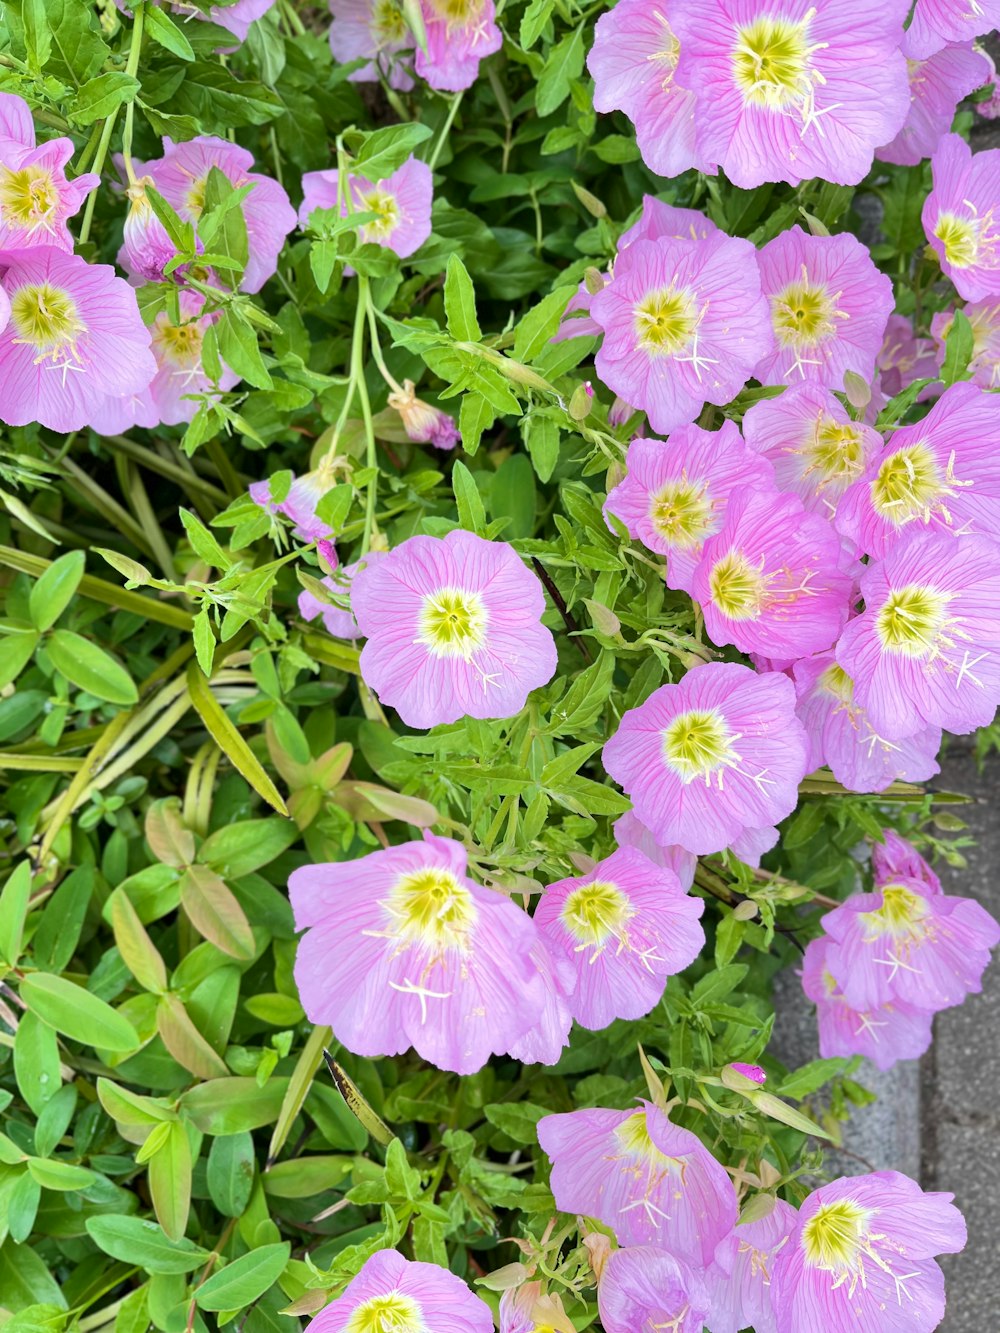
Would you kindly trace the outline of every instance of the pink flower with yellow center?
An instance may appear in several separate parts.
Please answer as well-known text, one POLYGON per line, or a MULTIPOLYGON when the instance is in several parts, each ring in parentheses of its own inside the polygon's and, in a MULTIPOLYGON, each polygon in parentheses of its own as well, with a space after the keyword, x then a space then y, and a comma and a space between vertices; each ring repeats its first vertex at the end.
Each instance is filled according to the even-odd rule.
MULTIPOLYGON (((1000 387, 1000 298, 994 297, 966 304, 962 311, 971 324, 973 336, 973 355, 969 365, 973 383, 984 389, 993 390, 1000 387)), ((931 331, 938 343, 938 359, 943 362, 945 351, 944 342, 951 329, 953 320, 952 312, 940 312, 932 318, 931 331)))
POLYGON ((66 221, 78 212, 89 193, 99 184, 99 177, 91 172, 67 180, 64 169, 75 151, 69 138, 58 138, 36 147, 24 147, 0 140, 0 250, 27 250, 36 247, 53 247, 72 252, 74 243, 66 221))
POLYGON ((933 893, 943 892, 940 879, 928 863, 912 845, 894 830, 886 828, 883 832, 883 843, 874 842, 872 848, 872 866, 875 883, 878 888, 888 882, 902 877, 920 880, 933 893))
POLYGON ((752 1221, 738 1224, 717 1247, 714 1260, 704 1276, 709 1298, 709 1311, 706 1323, 713 1333, 736 1333, 745 1328, 753 1328, 756 1333, 777 1333, 771 1302, 771 1276, 776 1256, 786 1246, 797 1217, 796 1210, 782 1199, 775 1199, 770 1212, 752 1221))
POLYGON ((966 1243, 966 1227, 949 1194, 922 1191, 915 1181, 892 1170, 837 1180, 814 1191, 801 1206, 788 1244, 778 1253, 770 1288, 778 1333, 802 1333, 813 1328, 828 1333, 856 1333, 863 1328, 879 1333, 930 1333, 939 1326, 945 1311, 943 1274, 932 1256, 960 1251, 966 1243))
MULTIPOLYGON (((412 156, 392 174, 374 184, 360 175, 351 175, 348 182, 351 193, 352 212, 375 214, 374 218, 358 226, 358 236, 361 244, 373 244, 390 249, 402 258, 410 257, 427 239, 431 232, 432 174, 427 164, 412 156)), ((348 211, 346 204, 340 197, 337 169, 305 173, 302 179, 304 198, 299 211, 300 226, 307 225, 310 214, 316 209, 336 209, 345 217, 348 211)))
POLYGON ((916 0, 910 25, 906 33, 905 50, 914 58, 923 59, 943 49, 947 43, 967 42, 1000 26, 1000 0, 916 0))
MULTIPOLYGON (((898 394, 917 378, 937 379, 938 367, 933 340, 916 335, 911 319, 905 315, 894 314, 889 317, 883 342, 877 360, 879 372, 878 393, 873 395, 874 405, 878 406, 878 396, 889 398, 898 394)), ((940 386, 927 385, 918 395, 919 402, 940 392, 940 386)))
MULTIPOLYGON (((907 118, 896 137, 889 143, 876 149, 876 157, 880 160, 903 165, 916 165, 933 154, 943 136, 950 131, 959 102, 988 81, 991 71, 990 59, 967 43, 948 45, 925 59, 906 58, 911 100, 907 118)), ((911 57, 912 26, 903 45, 904 56, 911 57)))
POLYGON ((477 79, 481 60, 501 49, 503 36, 495 20, 494 0, 420 0, 427 38, 426 51, 418 47, 415 53, 415 67, 417 74, 433 88, 443 91, 458 92, 469 88, 477 79))
POLYGON ((370 62, 351 73, 348 80, 352 82, 378 82, 380 74, 386 78, 391 88, 409 92, 414 82, 397 56, 404 50, 413 46, 414 40, 406 22, 401 5, 395 0, 328 0, 332 19, 329 31, 329 40, 334 60, 340 64, 349 64, 363 57, 370 62))
POLYGON ((712 1261, 717 1243, 732 1229, 737 1216, 736 1193, 727 1173, 694 1133, 672 1123, 664 1111, 645 1101, 638 1108, 621 1111, 599 1108, 545 1116, 537 1124, 539 1143, 552 1163, 551 1184, 557 1207, 564 1213, 591 1216, 611 1227, 621 1245, 657 1245, 700 1271, 712 1261))
POLYGON ((468 878, 466 850, 457 842, 427 834, 423 841, 401 844, 351 861, 303 867, 292 873, 288 887, 298 929, 306 928, 295 961, 295 980, 304 1009, 313 1023, 330 1025, 337 1039, 355 1054, 371 1057, 397 1055, 411 1046, 432 1065, 462 1074, 477 1072, 493 1054, 504 1053, 535 1026, 546 999, 546 982, 533 957, 540 940, 531 918, 502 893, 479 886, 468 878))
POLYGON ((319 1312, 307 1325, 308 1333, 493 1333, 493 1321, 490 1308, 455 1275, 436 1264, 409 1261, 395 1251, 382 1250, 369 1257, 341 1295, 319 1312))
POLYGON ((832 236, 810 236, 797 225, 780 234, 761 249, 758 256, 762 290, 768 302, 773 333, 773 347, 758 359, 754 375, 765 384, 812 382, 835 390, 843 389, 845 374, 849 369, 870 384, 894 300, 891 280, 874 266, 866 247, 848 232, 832 236))
POLYGON ((912 736, 931 725, 962 734, 991 723, 1000 700, 1000 546, 981 536, 942 536, 916 531, 901 539, 882 561, 867 566, 860 579, 866 610, 847 624, 835 650, 837 661, 854 683, 854 697, 867 715, 873 729, 890 740, 912 736))
POLYGON ((943 271, 951 280, 960 296, 969 301, 979 301, 1000 294, 1000 219, 997 215, 1000 198, 1000 150, 994 149, 973 155, 967 143, 958 134, 946 134, 932 158, 933 188, 924 203, 922 214, 923 227, 930 245, 937 254, 943 271))

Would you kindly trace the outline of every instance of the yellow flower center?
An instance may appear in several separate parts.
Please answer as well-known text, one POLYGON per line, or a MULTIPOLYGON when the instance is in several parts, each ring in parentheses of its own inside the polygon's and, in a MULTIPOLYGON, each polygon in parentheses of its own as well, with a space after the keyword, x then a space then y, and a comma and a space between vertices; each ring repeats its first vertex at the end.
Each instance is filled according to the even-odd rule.
POLYGON ((425 596, 420 614, 418 640, 426 646, 435 657, 460 657, 469 660, 474 652, 484 645, 488 615, 483 599, 476 593, 456 588, 444 588, 435 593, 425 596))
POLYGON ((401 40, 406 35, 406 25, 401 9, 391 0, 377 0, 372 13, 372 27, 381 45, 387 45, 401 40))
POLYGON ((450 29, 465 27, 471 24, 479 15, 481 7, 480 0, 429 0, 431 8, 436 16, 445 21, 450 29))
POLYGON ((886 934, 920 936, 924 931, 922 924, 929 911, 926 899, 899 884, 889 884, 882 889, 882 906, 878 909, 860 914, 865 927, 866 937, 870 940, 886 934))
POLYGON ((400 221, 400 211, 396 198, 389 192, 377 188, 361 195, 362 210, 376 214, 375 220, 368 222, 361 229, 363 242, 383 240, 389 237, 400 221))
POLYGON ((417 1302, 410 1297, 397 1292, 372 1297, 362 1303, 353 1311, 344 1327, 344 1333, 430 1333, 423 1319, 421 1310, 417 1302))
POLYGON ((41 284, 26 284, 17 289, 11 298, 11 318, 18 334, 17 341, 32 345, 42 353, 49 354, 72 343, 85 329, 76 305, 69 293, 46 282, 41 284))
POLYGON ((666 762, 688 783, 698 777, 708 777, 719 768, 732 762, 734 755, 731 745, 731 733, 725 721, 717 712, 702 710, 690 710, 675 717, 663 732, 663 751, 666 762))
POLYGON ((932 509, 942 496, 954 493, 947 483, 954 478, 942 478, 937 459, 932 450, 922 441, 901 448, 884 460, 871 486, 871 498, 874 509, 883 518, 899 527, 917 518, 929 521, 932 509))
POLYGON ((693 483, 682 480, 675 480, 667 483, 650 498, 649 516, 654 527, 671 545, 681 549, 690 549, 700 544, 710 532, 713 506, 704 483, 693 483))
POLYGON ((453 948, 463 950, 467 947, 468 936, 477 918, 476 906, 469 888, 448 871, 434 867, 401 875, 382 904, 394 923, 392 933, 402 944, 420 944, 436 950, 453 948))
POLYGON ((854 687, 852 679, 844 669, 837 664, 832 664, 822 673, 817 683, 820 689, 834 696, 843 703, 849 703, 853 702, 854 687))
POLYGON ((767 588, 767 581, 761 570, 750 563, 743 554, 737 551, 731 551, 714 564, 709 577, 710 595, 715 606, 729 619, 738 620, 752 619, 760 614, 767 588))
POLYGON ((192 181, 186 196, 186 206, 192 218, 196 220, 200 218, 205 206, 206 197, 207 175, 192 181))
POLYGON ((564 926, 580 943, 580 947, 596 947, 599 951, 612 937, 624 941, 626 925, 635 913, 626 896, 615 884, 608 882, 592 882, 571 892, 566 899, 560 915, 564 926))
POLYGON ((635 330, 639 346, 653 355, 671 356, 685 347, 694 333, 698 322, 697 310, 692 294, 685 289, 677 290, 672 287, 649 293, 636 307, 634 312, 635 330))
POLYGON ((202 333, 197 321, 193 320, 179 325, 157 321, 152 331, 152 342, 161 359, 188 369, 197 366, 200 362, 202 342, 202 333))
POLYGON ((59 205, 59 194, 50 170, 40 165, 30 165, 19 169, 0 167, 0 213, 9 224, 31 232, 42 229, 52 232, 59 205))
POLYGON ((940 635, 945 625, 949 597, 931 586, 909 585, 892 592, 876 616, 877 633, 885 650, 913 657, 924 657, 936 652, 940 635))
POLYGON ((941 212, 934 227, 934 235, 944 246, 944 258, 954 268, 965 268, 975 265, 979 257, 979 227, 977 218, 964 218, 950 212, 941 212))
POLYGON ((817 420, 815 430, 798 452, 808 460, 804 474, 817 473, 820 479, 816 488, 831 486, 840 491, 844 489, 864 471, 864 453, 862 429, 854 423, 841 423, 822 413, 817 420))
POLYGON ((809 72, 809 56, 812 49, 806 40, 811 13, 803 21, 795 22, 780 18, 760 17, 750 25, 737 28, 736 41, 732 49, 732 68, 735 81, 745 103, 782 111, 801 102, 811 87, 809 72))
POLYGON ((662 1166, 668 1166, 677 1160, 662 1152, 654 1143, 649 1133, 647 1122, 647 1111, 640 1109, 631 1114, 614 1132, 616 1140, 623 1152, 631 1156, 645 1158, 648 1162, 662 1166))
POLYGON ((811 1266, 834 1272, 852 1268, 865 1245, 863 1227, 868 1215, 866 1210, 848 1200, 841 1200, 834 1203, 820 1206, 803 1227, 802 1242, 807 1261, 811 1266))
POLYGON ((847 317, 837 307, 838 293, 832 296, 825 286, 808 282, 803 271, 803 280, 789 284, 780 292, 770 298, 772 323, 776 337, 781 345, 799 350, 813 348, 827 341, 836 334, 835 319, 847 317))

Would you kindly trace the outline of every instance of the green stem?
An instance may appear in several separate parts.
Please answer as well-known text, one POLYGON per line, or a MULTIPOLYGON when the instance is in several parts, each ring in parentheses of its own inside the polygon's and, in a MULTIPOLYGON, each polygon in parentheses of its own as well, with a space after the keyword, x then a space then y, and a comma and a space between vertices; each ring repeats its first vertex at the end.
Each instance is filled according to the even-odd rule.
MULTIPOLYGON (((134 78, 138 68, 141 45, 144 16, 144 11, 140 5, 135 12, 125 73, 134 78)), ((116 107, 105 120, 93 165, 93 172, 100 176, 104 166, 120 107, 116 107)), ((89 238, 97 192, 96 188, 88 197, 80 232, 80 244, 85 244, 89 238)), ((129 151, 131 142, 131 128, 134 103, 129 102, 126 125, 129 151)))
POLYGON ((366 439, 366 465, 374 471, 367 481, 365 521, 361 550, 362 557, 369 551, 372 537, 377 497, 377 454, 371 408, 364 372, 364 327, 371 300, 368 277, 358 274, 358 299, 351 353, 351 377, 360 399, 366 439))
POLYGON ((367 315, 371 341, 371 349, 373 358, 382 377, 394 392, 403 392, 402 387, 388 369, 383 356, 378 335, 376 316, 373 304, 369 301, 367 305, 367 315))
MULTIPOLYGON (((133 10, 134 18, 125 73, 134 79, 137 73, 141 49, 144 21, 144 5, 140 4, 133 10)), ((127 103, 123 136, 123 157, 128 180, 131 185, 135 180, 131 151, 133 131, 135 103, 134 98, 127 103)))
POLYGON ((452 99, 447 116, 440 132, 430 159, 428 163, 429 167, 433 171, 442 153, 459 107, 463 99, 464 93, 458 92, 452 99))

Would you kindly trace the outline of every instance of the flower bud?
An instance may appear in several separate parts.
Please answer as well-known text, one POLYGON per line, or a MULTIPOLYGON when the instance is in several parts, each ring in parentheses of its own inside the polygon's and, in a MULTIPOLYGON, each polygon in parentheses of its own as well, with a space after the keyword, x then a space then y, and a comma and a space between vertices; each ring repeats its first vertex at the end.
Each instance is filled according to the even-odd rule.
POLYGON ((415 443, 428 443, 442 450, 453 449, 458 442, 459 434, 454 419, 446 413, 417 397, 414 391, 414 382, 406 379, 402 390, 395 390, 389 394, 388 405, 399 413, 408 438, 415 443))

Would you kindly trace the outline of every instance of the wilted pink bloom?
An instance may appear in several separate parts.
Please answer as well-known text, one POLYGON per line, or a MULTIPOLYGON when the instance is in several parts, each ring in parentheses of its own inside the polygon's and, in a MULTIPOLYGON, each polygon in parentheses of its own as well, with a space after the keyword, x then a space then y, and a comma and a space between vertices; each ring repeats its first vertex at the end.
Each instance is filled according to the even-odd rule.
POLYGON ((647 1330, 666 1330, 670 1333, 702 1333, 708 1309, 708 1295, 702 1276, 659 1245, 645 1245, 620 1249, 610 1255, 600 1278, 597 1295, 601 1324, 606 1333, 643 1333, 647 1330))
POLYGON ((844 787, 857 792, 879 792, 897 780, 919 782, 927 780, 939 771, 937 756, 941 742, 940 727, 929 726, 904 739, 892 741, 880 737, 872 727, 865 711, 855 702, 853 682, 830 651, 797 662, 793 669, 798 699, 797 711, 811 744, 810 768, 815 769, 825 764, 844 787))
POLYGON ((680 48, 667 16, 667 5, 659 0, 618 0, 614 7, 600 16, 595 29, 595 40, 586 64, 594 80, 594 109, 600 112, 624 111, 635 126, 638 146, 645 164, 658 175, 672 177, 692 168, 713 175, 718 169, 697 150, 695 140, 695 98, 674 79, 680 48))
POLYGON ((413 47, 414 40, 409 30, 401 8, 394 0, 328 0, 332 20, 329 32, 329 40, 334 60, 341 64, 349 64, 363 57, 370 62, 355 71, 348 77, 351 82, 378 82, 380 73, 392 88, 406 92, 414 86, 401 61, 395 58, 402 50, 413 47))
POLYGON ((240 289, 249 293, 257 292, 273 274, 286 237, 295 225, 295 213, 282 186, 270 177, 251 171, 255 160, 247 150, 226 140, 211 136, 198 136, 181 144, 164 138, 164 157, 135 165, 140 178, 149 177, 154 187, 183 219, 197 224, 205 205, 205 193, 209 171, 215 166, 237 189, 248 184, 253 186, 240 205, 246 222, 249 246, 249 256, 240 289))
POLYGON ((697 148, 711 161, 718 162, 734 185, 751 189, 767 181, 800 182, 816 176, 843 185, 859 184, 871 167, 875 148, 893 139, 905 119, 909 101, 905 62, 899 48, 909 0, 887 0, 873 7, 864 0, 774 0, 763 12, 759 5, 728 0, 672 0, 670 22, 681 43, 676 78, 696 95, 697 148))
MULTIPOLYGON (((938 370, 934 344, 931 339, 916 336, 912 322, 906 315, 893 314, 889 317, 882 346, 876 361, 880 372, 879 387, 883 395, 891 399, 918 378, 937 378, 938 370)), ((929 385, 924 393, 935 392, 929 385)))
POLYGON ((544 1293, 541 1281, 524 1282, 520 1287, 509 1289, 504 1292, 499 1303, 499 1333, 575 1333, 575 1327, 566 1315, 559 1297, 544 1293))
POLYGON ((704 1276, 709 1295, 709 1313, 705 1321, 713 1333, 737 1333, 748 1326, 758 1333, 777 1333, 771 1302, 771 1275, 776 1255, 786 1246, 797 1217, 796 1209, 782 1200, 776 1199, 768 1215, 752 1221, 738 1224, 717 1247, 714 1261, 704 1276))
MULTIPOLYGON (((138 285, 147 281, 164 280, 166 267, 176 254, 175 247, 162 223, 156 216, 147 196, 146 187, 153 184, 152 177, 146 175, 132 182, 125 190, 129 205, 123 226, 123 243, 117 258, 119 264, 138 285)), ((198 250, 203 249, 201 242, 197 241, 198 250)))
POLYGON ((759 674, 738 664, 710 663, 689 670, 678 683, 661 686, 640 707, 625 712, 617 732, 605 745, 602 759, 609 774, 631 797, 637 816, 663 845, 678 844, 699 855, 721 851, 748 830, 758 830, 779 822, 796 807, 799 781, 805 775, 808 745, 804 731, 794 714, 794 684, 779 673, 759 674))
POLYGON ((862 477, 845 493, 837 512, 836 526, 868 554, 880 559, 894 547, 904 530, 960 534, 978 533, 991 536, 1000 531, 1000 398, 966 381, 948 386, 926 417, 917 424, 896 431, 862 477))
POLYGON ((845 372, 851 370, 870 383, 894 301, 892 282, 874 266, 866 247, 848 232, 832 236, 811 236, 796 226, 780 234, 761 249, 758 256, 762 290, 769 303, 775 346, 758 359, 754 375, 765 384, 788 383, 805 380, 834 389, 843 389, 845 372))
POLYGON ((420 0, 427 36, 427 52, 418 47, 415 54, 415 71, 433 88, 443 91, 458 92, 469 88, 478 77, 480 61, 502 48, 502 34, 495 21, 494 0, 420 0))
POLYGON ((372 565, 384 558, 384 552, 370 550, 363 558, 345 566, 334 568, 332 573, 321 580, 325 587, 345 604, 338 606, 323 602, 305 589, 298 595, 298 612, 306 621, 314 621, 321 616, 327 633, 333 637, 354 640, 361 636, 349 602, 352 581, 359 568, 365 565, 372 565))
POLYGON ((820 1057, 825 1058, 864 1056, 880 1069, 887 1070, 900 1061, 920 1058, 931 1045, 933 1010, 894 1000, 880 1007, 857 1009, 850 1007, 829 967, 829 955, 835 946, 828 936, 810 941, 806 949, 801 972, 804 994, 816 1004, 820 1057))
POLYGON ((453 418, 442 410, 417 397, 414 391, 414 381, 406 379, 401 390, 393 390, 388 396, 388 406, 399 413, 408 438, 415 443, 428 443, 439 449, 448 450, 453 449, 460 439, 460 434, 453 418))
POLYGON ((705 402, 726 404, 744 386, 763 350, 772 344, 766 303, 760 294, 754 247, 747 241, 719 234, 696 240, 633 241, 618 257, 612 281, 592 298, 591 314, 605 334, 595 362, 598 373, 607 386, 647 413, 654 430, 664 434, 693 420, 705 402))
POLYGON ((632 848, 619 848, 583 876, 563 880, 546 888, 533 917, 552 954, 564 956, 571 966, 570 1008, 574 1019, 589 1030, 602 1029, 617 1018, 634 1019, 647 1015, 661 999, 667 977, 683 970, 698 956, 704 944, 704 932, 699 922, 705 902, 688 896, 675 875, 632 848))
POLYGON ((721 530, 706 542, 693 579, 692 595, 701 604, 709 637, 718 645, 732 644, 744 651, 761 653, 770 657, 795 658, 832 646, 847 621, 853 578, 839 566, 845 563, 839 538, 826 520, 805 510, 796 495, 744 490, 735 493, 729 501, 721 530))
POLYGON ((988 54, 983 52, 991 67, 987 85, 990 91, 988 96, 985 100, 977 102, 974 106, 974 111, 981 117, 987 120, 993 120, 1000 117, 1000 87, 995 66, 988 54))
POLYGON ((679 846, 661 846, 656 840, 652 832, 642 824, 633 811, 628 811, 617 819, 611 829, 619 846, 634 848, 655 864, 673 872, 685 892, 691 888, 698 859, 694 854, 679 846))
POLYGON ((672 1123, 665 1112, 645 1101, 638 1109, 620 1111, 598 1108, 545 1116, 537 1123, 538 1141, 552 1163, 551 1186, 559 1211, 593 1217, 613 1229, 621 1245, 658 1245, 677 1258, 699 1270, 711 1263, 717 1243, 732 1229, 737 1216, 736 1193, 727 1173, 694 1133, 672 1123))
POLYGON ((939 51, 949 43, 967 42, 1000 26, 1000 0, 916 0, 912 19, 906 34, 905 51, 910 58, 923 59, 939 51))
POLYGON ((546 606, 541 583, 506 542, 491 542, 459 529, 442 538, 418 535, 405 541, 378 564, 356 574, 351 602, 366 644, 361 655, 362 676, 384 705, 395 708, 408 726, 422 728, 455 721, 462 717, 505 718, 520 712, 530 692, 549 681, 556 668, 554 636, 540 622, 546 606))
POLYGON ((308 928, 298 947, 294 976, 302 1003, 312 1022, 331 1026, 337 1039, 355 1054, 371 1057, 397 1055, 411 1046, 434 1066, 462 1074, 477 1072, 492 1054, 504 1053, 533 1026, 544 1000, 544 982, 531 956, 539 938, 531 918, 502 893, 479 886, 466 877, 467 851, 456 841, 427 834, 424 840, 394 846, 351 861, 301 867, 292 873, 288 887, 298 929, 308 928))
POLYGON ((772 463, 777 488, 797 495, 807 509, 831 519, 846 487, 864 472, 869 460, 881 446, 881 438, 873 428, 851 420, 841 402, 828 390, 818 385, 806 383, 787 388, 780 396, 755 403, 745 413, 742 428, 747 444, 772 463))
POLYGON ((248 489, 251 500, 270 514, 281 514, 293 523, 293 535, 306 543, 328 538, 332 535, 329 524, 320 519, 316 512, 318 503, 335 483, 335 477, 321 468, 297 478, 293 477, 289 489, 282 500, 272 500, 272 483, 269 479, 251 483, 248 489))
POLYGON ((967 143, 958 134, 946 134, 932 158, 933 188, 923 205, 922 222, 928 241, 939 257, 942 269, 965 300, 977 301, 1000 294, 1000 222, 995 215, 1000 197, 1000 150, 994 149, 973 155, 967 143))
MULTIPOLYGON (((911 103, 904 126, 891 142, 877 149, 876 156, 880 160, 903 165, 916 165, 933 154, 943 136, 949 132, 959 103, 986 82, 990 74, 990 62, 984 54, 973 49, 971 43, 947 45, 926 59, 907 59, 911 103)), ((904 54, 909 54, 908 43, 904 42, 904 54)))
POLYGON ((982 536, 937 536, 916 530, 898 543, 881 562, 868 565, 860 578, 866 611, 847 624, 836 649, 837 662, 854 681, 855 698, 879 734, 893 741, 935 725, 961 735, 991 722, 1000 701, 1000 546, 982 536))
POLYGON ((0 419, 12 426, 37 422, 61 433, 86 427, 106 397, 126 397, 144 392, 158 369, 150 350, 150 335, 139 314, 134 291, 106 265, 89 264, 81 258, 59 249, 38 247, 0 255, 0 276, 9 304, 9 319, 0 337, 0 419))
MULTIPOLYGON (((973 383, 990 390, 1000 387, 1000 299, 992 298, 966 304, 963 310, 971 325, 973 336, 973 355, 969 365, 973 383)), ((952 326, 952 312, 940 312, 932 317, 931 330, 935 338, 939 340, 938 357, 942 362, 945 351, 945 340, 952 326)))
POLYGON ((901 877, 920 880, 931 893, 943 893, 940 879, 928 863, 911 844, 892 829, 884 829, 884 842, 872 844, 872 866, 876 886, 880 887, 901 877))
POLYGON ((916 1182, 899 1173, 887 1171, 837 1180, 814 1191, 801 1206, 789 1243, 779 1252, 772 1275, 771 1294, 778 1333, 800 1333, 813 1328, 829 1333, 858 1333, 862 1328, 876 1333, 929 1333, 938 1327, 945 1310, 944 1279, 933 1255, 960 1251, 966 1243, 966 1226, 949 1193, 923 1192, 916 1182))
POLYGON ((771 465, 745 445, 734 422, 726 420, 718 432, 709 432, 693 424, 674 430, 668 442, 635 438, 628 448, 625 479, 611 490, 603 509, 622 521, 631 535, 641 540, 649 549, 667 556, 666 580, 668 587, 692 591, 694 574, 706 540, 721 528, 731 496, 742 488, 774 489, 771 465))
POLYGON ((417 1333, 430 1329, 435 1333, 494 1333, 491 1309, 455 1275, 436 1264, 410 1261, 393 1250, 382 1250, 369 1257, 341 1295, 317 1314, 306 1327, 312 1333, 417 1333))
POLYGON ((930 892, 923 880, 898 877, 869 893, 855 894, 823 917, 823 928, 832 942, 826 956, 826 964, 851 1008, 868 1011, 897 1001, 934 1011, 960 1004, 969 993, 978 992, 993 947, 1000 941, 1000 926, 976 900, 930 892))
MULTIPOLYGON (((375 213, 375 219, 358 226, 358 237, 362 244, 373 244, 390 249, 402 258, 410 257, 424 242, 431 232, 432 174, 427 164, 412 156, 394 172, 375 184, 358 175, 349 176, 353 212, 375 213)), ((310 214, 316 209, 339 209, 341 216, 347 216, 347 206, 339 199, 338 170, 325 170, 305 174, 302 178, 304 198, 299 211, 299 224, 306 227, 310 214)))
POLYGON ((37 147, 25 147, 0 137, 0 250, 26 250, 38 247, 53 247, 72 252, 74 243, 66 221, 78 212, 88 195, 99 183, 99 176, 87 172, 68 181, 64 170, 75 150, 70 138, 53 139, 37 147))

